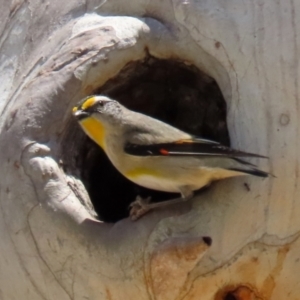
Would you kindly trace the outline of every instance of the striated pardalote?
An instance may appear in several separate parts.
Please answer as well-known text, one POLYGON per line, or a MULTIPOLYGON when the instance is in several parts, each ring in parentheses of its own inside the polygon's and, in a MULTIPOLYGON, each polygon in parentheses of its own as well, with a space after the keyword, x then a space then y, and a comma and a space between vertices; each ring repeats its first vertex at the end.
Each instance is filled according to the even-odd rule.
POLYGON ((217 142, 193 136, 158 120, 140 113, 129 110, 118 102, 105 96, 97 95, 85 98, 73 108, 73 114, 77 119, 85 133, 101 147, 117 170, 134 183, 151 189, 168 192, 181 193, 180 198, 158 203, 150 203, 148 199, 137 198, 131 205, 131 217, 134 221, 151 209, 190 199, 194 191, 208 185, 213 181, 241 175, 251 175, 263 177, 267 177, 268 173, 257 169, 256 166, 240 159, 244 157, 264 157, 259 155, 232 149, 217 142))

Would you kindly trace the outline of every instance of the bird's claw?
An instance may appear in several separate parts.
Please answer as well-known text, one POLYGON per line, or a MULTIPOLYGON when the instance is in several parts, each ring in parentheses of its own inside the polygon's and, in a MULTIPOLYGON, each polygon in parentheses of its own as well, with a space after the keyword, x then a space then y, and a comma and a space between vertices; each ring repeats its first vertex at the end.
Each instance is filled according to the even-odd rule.
POLYGON ((151 197, 143 198, 139 196, 137 196, 135 201, 131 203, 129 207, 130 209, 130 217, 132 221, 135 221, 144 215, 149 211, 152 209, 148 205, 151 199, 151 197))

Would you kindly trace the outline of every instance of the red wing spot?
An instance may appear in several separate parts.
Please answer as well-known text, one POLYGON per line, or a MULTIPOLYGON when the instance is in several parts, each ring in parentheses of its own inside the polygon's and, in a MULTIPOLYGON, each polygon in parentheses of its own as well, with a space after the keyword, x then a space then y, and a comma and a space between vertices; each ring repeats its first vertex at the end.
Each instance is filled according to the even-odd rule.
POLYGON ((168 151, 164 149, 160 149, 159 152, 163 155, 169 155, 169 152, 168 151))

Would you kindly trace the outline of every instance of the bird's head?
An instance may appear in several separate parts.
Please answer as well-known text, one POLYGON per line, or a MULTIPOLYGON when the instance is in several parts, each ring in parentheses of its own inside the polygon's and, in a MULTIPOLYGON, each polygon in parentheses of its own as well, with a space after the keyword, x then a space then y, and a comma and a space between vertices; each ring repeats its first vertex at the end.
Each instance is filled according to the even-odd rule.
POLYGON ((113 131, 122 124, 122 112, 125 108, 120 104, 116 101, 104 96, 98 95, 87 97, 80 101, 73 109, 73 114, 87 135, 92 139, 104 149, 105 149, 105 137, 108 131, 113 131))
POLYGON ((93 118, 99 120, 101 123, 109 125, 109 124, 114 123, 119 119, 121 113, 122 107, 118 102, 105 96, 99 95, 92 95, 94 96, 89 96, 81 100, 73 109, 73 114, 80 123, 86 119, 93 118))

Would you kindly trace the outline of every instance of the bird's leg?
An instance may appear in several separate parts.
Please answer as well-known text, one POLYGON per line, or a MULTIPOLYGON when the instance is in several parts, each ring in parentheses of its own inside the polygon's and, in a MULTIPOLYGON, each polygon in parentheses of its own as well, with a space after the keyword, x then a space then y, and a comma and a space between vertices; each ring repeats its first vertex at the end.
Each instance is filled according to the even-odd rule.
POLYGON ((138 219, 149 211, 156 208, 159 208, 179 203, 186 201, 192 198, 194 194, 193 191, 185 187, 181 187, 180 189, 181 197, 164 201, 163 202, 149 203, 151 199, 150 197, 144 199, 139 196, 137 196, 136 200, 130 204, 130 219, 134 221, 138 219))
POLYGON ((142 216, 146 214, 152 208, 149 208, 151 197, 143 198, 142 197, 138 195, 135 200, 135 201, 131 203, 129 207, 130 209, 130 217, 132 221, 134 221, 138 219, 142 216))

